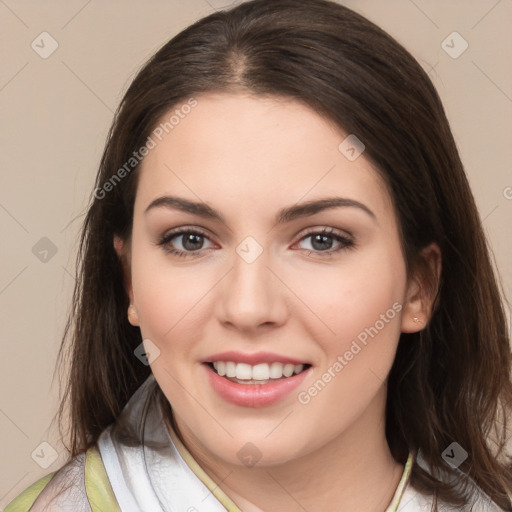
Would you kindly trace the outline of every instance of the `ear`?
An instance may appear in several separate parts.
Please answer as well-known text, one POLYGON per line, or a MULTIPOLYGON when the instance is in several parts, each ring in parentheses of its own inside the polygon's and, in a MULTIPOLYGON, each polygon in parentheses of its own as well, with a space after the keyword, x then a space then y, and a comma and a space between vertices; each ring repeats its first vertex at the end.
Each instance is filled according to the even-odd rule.
POLYGON ((128 309, 128 319, 131 325, 138 326, 139 324, 137 313, 134 303, 134 299, 131 278, 131 272, 130 253, 128 243, 116 235, 114 235, 113 242, 114 247, 123 267, 123 275, 125 288, 129 297, 130 305, 128 309))
POLYGON ((439 286, 441 277, 442 261, 441 252, 437 244, 432 243, 421 251, 421 260, 412 273, 408 281, 405 304, 402 313, 402 320, 401 331, 405 333, 413 333, 422 330, 428 323, 432 315, 434 302, 439 286))

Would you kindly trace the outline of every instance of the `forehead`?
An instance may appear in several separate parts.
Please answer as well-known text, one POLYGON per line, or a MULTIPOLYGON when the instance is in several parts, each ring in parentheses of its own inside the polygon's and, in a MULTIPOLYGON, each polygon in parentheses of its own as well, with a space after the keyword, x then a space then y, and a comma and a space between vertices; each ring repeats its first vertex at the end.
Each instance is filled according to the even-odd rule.
POLYGON ((272 213, 284 205, 329 196, 342 196, 363 202, 379 215, 392 214, 391 199, 382 179, 363 154, 351 162, 338 148, 348 134, 304 104, 287 98, 252 96, 220 93, 197 96, 195 107, 182 109, 177 105, 164 115, 151 135, 154 145, 142 162, 137 190, 135 210, 140 212, 155 198, 162 195, 180 195, 195 201, 201 200, 228 212, 231 205, 239 213, 242 205, 246 214, 272 213))

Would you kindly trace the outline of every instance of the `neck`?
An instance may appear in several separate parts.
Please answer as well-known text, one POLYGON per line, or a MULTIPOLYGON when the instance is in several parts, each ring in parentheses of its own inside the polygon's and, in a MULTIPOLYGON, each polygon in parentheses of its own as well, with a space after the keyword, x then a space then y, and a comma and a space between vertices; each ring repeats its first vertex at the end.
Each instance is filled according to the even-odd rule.
POLYGON ((374 399, 378 402, 370 405, 357 421, 341 434, 313 452, 280 464, 266 467, 232 465, 205 450, 190 431, 173 422, 173 429, 187 449, 203 469, 243 512, 269 512, 275 510, 286 510, 292 512, 345 512, 362 511, 383 512, 390 505, 403 472, 404 467, 393 459, 385 435, 384 407, 385 403, 385 386, 374 399))

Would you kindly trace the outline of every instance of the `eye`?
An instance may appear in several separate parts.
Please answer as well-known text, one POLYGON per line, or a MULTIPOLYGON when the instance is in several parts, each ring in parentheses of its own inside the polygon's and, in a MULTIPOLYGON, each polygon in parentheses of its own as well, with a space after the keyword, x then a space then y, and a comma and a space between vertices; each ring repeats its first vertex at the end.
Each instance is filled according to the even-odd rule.
MULTIPOLYGON (((192 229, 180 228, 176 230, 166 234, 157 242, 157 245, 162 247, 165 252, 181 257, 197 257, 201 255, 203 251, 213 247, 204 247, 205 240, 210 241, 206 233, 196 228, 192 229)), ((349 235, 338 232, 331 228, 324 228, 321 230, 312 230, 301 238, 298 244, 309 239, 311 248, 306 248, 308 255, 314 254, 321 257, 329 256, 340 251, 350 249, 355 247, 355 242, 349 235)))
POLYGON ((161 246, 166 252, 182 257, 196 257, 204 248, 204 241, 209 239, 205 233, 197 229, 181 229, 166 234, 160 239, 157 245, 161 246), (176 239, 181 247, 180 249, 173 246, 177 243, 172 241, 176 239))
POLYGON ((314 253, 320 256, 328 256, 343 250, 354 248, 355 244, 354 240, 347 235, 330 228, 324 228, 321 230, 311 231, 301 238, 300 242, 305 241, 309 239, 311 248, 305 250, 308 250, 308 254, 314 253))

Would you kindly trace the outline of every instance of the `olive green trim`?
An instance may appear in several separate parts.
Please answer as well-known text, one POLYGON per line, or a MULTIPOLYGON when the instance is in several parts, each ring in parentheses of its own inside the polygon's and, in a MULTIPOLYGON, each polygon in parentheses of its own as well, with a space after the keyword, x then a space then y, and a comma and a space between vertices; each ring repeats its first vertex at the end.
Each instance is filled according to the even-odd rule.
POLYGON ((225 508, 227 512, 242 512, 240 509, 224 492, 202 468, 193 457, 192 455, 179 438, 173 428, 169 428, 169 434, 177 449, 181 456, 189 467, 218 500, 225 508))
POLYGON ((18 495, 14 500, 10 502, 4 510, 4 512, 29 512, 29 511, 36 499, 55 474, 55 472, 53 472, 43 477, 35 482, 18 495))
POLYGON ((416 458, 414 453, 410 452, 407 459, 402 476, 399 483, 394 495, 392 502, 385 512, 397 512, 398 508, 401 504, 403 494, 408 483, 410 478, 411 470, 416 458))
POLYGON ((102 461, 101 456, 96 446, 92 446, 86 453, 85 472, 85 486, 86 492, 92 512, 122 512, 116 499, 111 486, 102 461))

